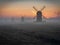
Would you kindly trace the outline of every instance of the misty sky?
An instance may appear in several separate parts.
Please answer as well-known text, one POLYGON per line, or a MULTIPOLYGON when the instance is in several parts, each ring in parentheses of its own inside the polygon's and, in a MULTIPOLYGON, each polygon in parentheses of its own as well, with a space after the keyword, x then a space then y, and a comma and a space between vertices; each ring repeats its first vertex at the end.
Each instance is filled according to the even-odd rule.
POLYGON ((2 12, 3 16, 23 16, 21 15, 25 16, 29 16, 33 17, 37 15, 33 14, 36 13, 35 9, 34 11, 33 8, 31 7, 35 6, 38 10, 43 9, 41 8, 45 5, 46 7, 43 11, 43 15, 48 18, 49 17, 53 17, 57 15, 57 11, 58 12, 60 13, 60 7, 59 3, 60 5, 60 0, 0 0, 0 9, 2 9, 2 12), (31 12, 33 11, 35 12, 33 13, 31 12))
POLYGON ((42 1, 49 2, 52 3, 50 2, 55 3, 59 3, 60 1, 60 0, 0 0, 0 2, 10 2, 14 1, 12 2, 17 1, 42 1))

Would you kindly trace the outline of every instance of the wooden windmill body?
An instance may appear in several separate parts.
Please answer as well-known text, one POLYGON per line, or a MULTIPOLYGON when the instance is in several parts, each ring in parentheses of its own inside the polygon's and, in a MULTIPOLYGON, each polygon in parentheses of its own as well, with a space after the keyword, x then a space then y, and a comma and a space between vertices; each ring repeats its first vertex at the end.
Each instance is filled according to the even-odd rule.
POLYGON ((38 10, 34 7, 36 6, 33 6, 33 8, 36 12, 37 11, 36 16, 36 21, 38 22, 42 22, 42 18, 43 14, 42 16, 42 11, 45 7, 45 6, 40 10, 38 10))

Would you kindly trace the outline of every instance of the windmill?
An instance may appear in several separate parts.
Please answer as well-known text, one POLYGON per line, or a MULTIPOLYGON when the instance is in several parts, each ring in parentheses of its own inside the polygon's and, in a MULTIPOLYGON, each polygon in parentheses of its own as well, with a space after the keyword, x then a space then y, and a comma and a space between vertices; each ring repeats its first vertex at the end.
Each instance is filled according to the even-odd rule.
POLYGON ((36 14, 37 20, 35 21, 40 22, 42 22, 42 15, 44 17, 42 14, 43 9, 44 11, 45 6, 42 6, 44 7, 40 10, 37 10, 37 7, 36 9, 34 5, 33 8, 37 13, 36 14))

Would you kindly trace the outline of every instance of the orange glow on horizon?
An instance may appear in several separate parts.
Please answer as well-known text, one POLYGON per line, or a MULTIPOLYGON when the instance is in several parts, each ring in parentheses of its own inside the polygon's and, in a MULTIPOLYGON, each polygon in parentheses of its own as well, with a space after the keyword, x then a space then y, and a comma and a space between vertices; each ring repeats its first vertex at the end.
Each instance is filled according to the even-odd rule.
MULTIPOLYGON (((35 14, 34 13, 37 13, 34 11, 34 12, 33 14, 32 10, 33 10, 32 7, 30 8, 18 7, 6 7, 2 9, 2 15, 8 17, 21 17, 22 16, 33 17, 37 15, 35 14)), ((56 17, 57 14, 54 12, 57 12, 59 10, 60 12, 60 8, 55 7, 57 6, 53 6, 51 7, 47 7, 42 11, 43 15, 47 18, 56 17)))

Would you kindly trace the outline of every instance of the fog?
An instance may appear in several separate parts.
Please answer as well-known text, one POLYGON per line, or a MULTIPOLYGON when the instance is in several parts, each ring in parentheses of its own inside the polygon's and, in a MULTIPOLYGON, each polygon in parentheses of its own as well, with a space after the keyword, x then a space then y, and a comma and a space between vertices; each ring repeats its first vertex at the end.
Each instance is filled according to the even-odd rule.
POLYGON ((21 18, 0 18, 0 24, 17 24, 25 22, 33 22, 35 20, 33 19, 24 19, 24 21, 21 20, 21 18))
MULTIPOLYGON (((35 23, 35 21, 37 25, 38 22, 36 22, 36 17, 35 19, 31 18, 24 18, 24 21, 21 20, 21 18, 0 18, 0 25, 5 25, 9 24, 7 25, 12 24, 16 24, 29 23, 35 23)), ((39 22, 39 24, 44 23, 60 23, 60 19, 55 19, 57 18, 53 19, 55 18, 51 19, 42 19, 42 22, 39 22)))

